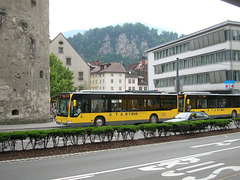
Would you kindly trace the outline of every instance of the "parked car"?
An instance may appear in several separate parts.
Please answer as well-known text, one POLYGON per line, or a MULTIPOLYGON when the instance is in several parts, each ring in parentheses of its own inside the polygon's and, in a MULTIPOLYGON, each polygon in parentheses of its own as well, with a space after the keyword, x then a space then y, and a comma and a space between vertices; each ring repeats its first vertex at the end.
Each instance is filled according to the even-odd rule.
POLYGON ((163 122, 177 122, 189 120, 203 120, 211 118, 204 112, 183 112, 181 113, 180 113, 177 115, 172 119, 170 119, 163 122))

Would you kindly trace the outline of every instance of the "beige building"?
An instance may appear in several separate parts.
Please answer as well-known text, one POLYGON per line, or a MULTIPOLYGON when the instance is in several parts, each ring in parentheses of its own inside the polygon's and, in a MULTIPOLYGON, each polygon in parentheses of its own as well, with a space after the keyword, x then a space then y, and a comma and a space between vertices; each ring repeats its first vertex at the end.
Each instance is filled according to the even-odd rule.
POLYGON ((118 62, 107 63, 99 64, 99 62, 97 59, 97 63, 95 66, 95 63, 92 63, 91 68, 91 76, 90 80, 91 90, 105 90, 124 91, 125 89, 125 81, 126 71, 122 63, 118 62))
POLYGON ((76 87, 78 87, 78 89, 82 89, 83 87, 84 86, 89 85, 90 73, 90 68, 87 63, 81 56, 71 45, 67 40, 61 32, 60 34, 51 41, 50 46, 50 52, 53 52, 56 56, 58 58, 62 60, 64 66, 68 67, 70 71, 72 71, 74 74, 74 79, 73 79, 75 88, 76 87))

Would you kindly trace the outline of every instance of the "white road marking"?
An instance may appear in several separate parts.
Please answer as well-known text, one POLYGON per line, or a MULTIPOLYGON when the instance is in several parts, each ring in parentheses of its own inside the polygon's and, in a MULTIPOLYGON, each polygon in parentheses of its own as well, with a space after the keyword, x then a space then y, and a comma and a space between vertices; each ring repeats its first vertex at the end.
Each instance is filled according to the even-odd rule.
POLYGON ((209 180, 217 177, 218 174, 223 171, 226 170, 240 171, 240 166, 226 166, 228 167, 223 167, 218 169, 214 171, 208 176, 204 178, 198 179, 197 178, 193 176, 189 176, 182 179, 183 180, 209 180))
POLYGON ((194 146, 190 146, 190 148, 197 148, 209 146, 215 145, 216 146, 224 146, 231 145, 232 142, 240 141, 240 139, 233 139, 231 140, 227 140, 219 142, 206 144, 198 145, 194 146))
POLYGON ((178 171, 190 169, 201 166, 210 164, 214 163, 214 161, 210 161, 208 162, 207 162, 199 164, 186 167, 177 169, 178 171))
POLYGON ((215 167, 221 166, 225 164, 223 163, 217 163, 219 164, 215 164, 213 165, 200 168, 189 171, 186 172, 188 173, 192 173, 204 170, 209 169, 215 167))
POLYGON ((91 173, 79 175, 66 177, 53 179, 54 180, 76 180, 88 178, 93 177, 97 175, 103 174, 120 171, 132 169, 136 168, 140 168, 145 166, 149 166, 157 164, 160 164, 166 162, 175 161, 183 159, 186 159, 206 156, 211 155, 215 153, 217 153, 231 150, 238 149, 240 148, 240 146, 236 146, 234 147, 233 147, 217 150, 192 155, 186 156, 170 159, 159 161, 148 163, 131 166, 119 168, 108 170, 91 173))

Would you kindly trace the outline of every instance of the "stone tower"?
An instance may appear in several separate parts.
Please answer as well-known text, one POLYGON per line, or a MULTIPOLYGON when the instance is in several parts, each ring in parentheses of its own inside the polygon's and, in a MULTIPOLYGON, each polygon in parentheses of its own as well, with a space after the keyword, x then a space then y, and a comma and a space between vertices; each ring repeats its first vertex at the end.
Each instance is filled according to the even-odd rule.
POLYGON ((39 122, 47 122, 50 118, 50 110, 49 99, 50 95, 49 82, 49 0, 1 0, 0 3, 0 124, 15 124, 39 122))

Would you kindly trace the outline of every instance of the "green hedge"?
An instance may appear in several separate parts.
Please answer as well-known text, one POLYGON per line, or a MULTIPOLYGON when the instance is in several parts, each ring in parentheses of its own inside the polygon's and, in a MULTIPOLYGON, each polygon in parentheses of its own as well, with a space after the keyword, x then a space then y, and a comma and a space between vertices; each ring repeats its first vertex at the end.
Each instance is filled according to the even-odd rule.
POLYGON ((236 127, 237 128, 239 128, 240 126, 240 118, 233 118, 232 120, 234 124, 236 127))
POLYGON ((52 141, 53 147, 59 146, 59 143, 62 142, 63 146, 85 144, 89 138, 90 143, 102 142, 107 141, 111 141, 115 135, 117 141, 122 139, 123 140, 133 140, 135 135, 138 131, 142 132, 144 138, 149 138, 159 136, 159 137, 164 136, 168 134, 181 134, 194 133, 198 132, 205 131, 219 130, 229 128, 231 121, 239 129, 240 118, 234 118, 233 120, 227 119, 215 119, 205 120, 191 121, 187 121, 168 123, 151 124, 129 125, 110 126, 94 127, 69 128, 63 129, 40 130, 26 131, 4 132, 0 132, 0 151, 2 152, 6 150, 15 151, 16 149, 16 144, 20 142, 21 144, 22 150, 26 150, 28 148, 36 149, 38 145, 44 148, 47 148, 50 141, 52 141))

